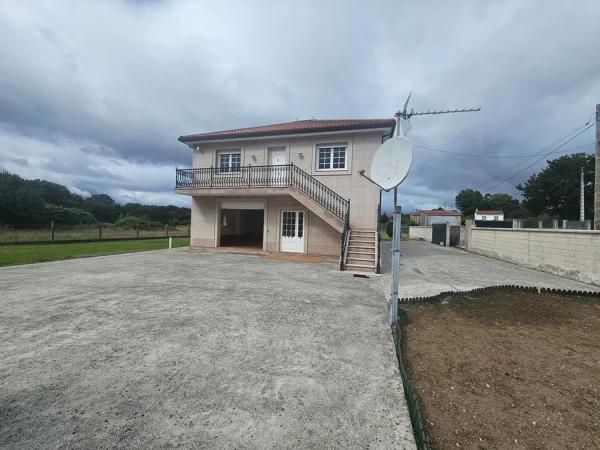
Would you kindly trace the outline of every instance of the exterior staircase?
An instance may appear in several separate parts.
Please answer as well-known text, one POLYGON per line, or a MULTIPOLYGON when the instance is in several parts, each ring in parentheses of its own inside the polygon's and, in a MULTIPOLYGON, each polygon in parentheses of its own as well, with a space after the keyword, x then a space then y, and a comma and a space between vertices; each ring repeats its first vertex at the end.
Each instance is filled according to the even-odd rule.
POLYGON ((378 254, 378 236, 376 231, 372 230, 360 230, 350 229, 349 236, 343 266, 345 270, 359 272, 376 272, 377 268, 378 254))
POLYGON ((377 272, 379 255, 378 232, 374 230, 351 230, 349 221, 350 213, 350 201, 344 198, 309 174, 293 164, 284 165, 250 166, 241 166, 234 169, 211 168, 176 169, 176 190, 182 192, 192 189, 209 189, 217 195, 228 190, 243 190, 247 195, 256 189, 259 196, 263 189, 282 190, 285 194, 290 195, 317 215, 341 234, 340 270, 369 273, 377 272))

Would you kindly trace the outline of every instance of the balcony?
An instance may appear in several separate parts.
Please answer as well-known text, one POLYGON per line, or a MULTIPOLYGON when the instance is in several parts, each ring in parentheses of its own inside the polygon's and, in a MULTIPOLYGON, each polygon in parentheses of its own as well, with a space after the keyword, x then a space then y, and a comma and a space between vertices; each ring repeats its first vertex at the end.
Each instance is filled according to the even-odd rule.
POLYGON ((349 200, 345 199, 328 187, 298 167, 293 164, 281 165, 247 166, 216 168, 176 169, 176 188, 174 189, 187 192, 192 191, 214 189, 232 189, 265 188, 265 194, 268 188, 283 188, 289 190, 291 194, 298 193, 314 202, 343 222, 346 221, 349 208, 349 200))

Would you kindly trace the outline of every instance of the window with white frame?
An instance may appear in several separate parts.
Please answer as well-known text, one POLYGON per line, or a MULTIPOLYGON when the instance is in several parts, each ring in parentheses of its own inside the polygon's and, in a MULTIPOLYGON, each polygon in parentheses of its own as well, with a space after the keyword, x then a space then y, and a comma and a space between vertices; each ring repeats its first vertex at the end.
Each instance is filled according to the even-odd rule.
POLYGON ((319 145, 317 148, 317 170, 321 171, 332 170, 346 170, 347 166, 347 144, 331 144, 319 145))
POLYGON ((220 173, 239 173, 241 164, 241 151, 236 151, 229 150, 225 151, 218 152, 217 157, 217 163, 220 173))

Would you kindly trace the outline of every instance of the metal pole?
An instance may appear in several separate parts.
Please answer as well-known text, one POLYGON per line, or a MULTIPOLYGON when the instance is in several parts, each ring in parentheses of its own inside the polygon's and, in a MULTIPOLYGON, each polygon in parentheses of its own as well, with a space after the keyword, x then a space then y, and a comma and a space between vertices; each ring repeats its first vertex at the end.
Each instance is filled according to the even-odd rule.
POLYGON ((401 222, 401 208, 397 203, 397 187, 394 190, 394 202, 393 225, 392 248, 392 282, 389 309, 389 324, 394 326, 397 322, 398 312, 398 302, 400 271, 400 244, 401 222))
MULTIPOLYGON (((400 277, 400 244, 401 222, 401 208, 398 204, 398 188, 394 187, 394 207, 393 220, 392 251, 392 278, 391 276, 392 281, 389 308, 389 324, 394 326, 397 322, 398 312, 399 279, 400 277)), ((400 120, 401 114, 396 114, 396 135, 399 136, 402 134, 400 120)))
POLYGON ((600 104, 596 104, 596 141, 595 164, 595 188, 594 211, 594 229, 600 229, 600 104))
POLYGON ((580 221, 583 222, 585 221, 585 196, 584 192, 585 188, 584 175, 584 167, 581 167, 580 178, 580 221))

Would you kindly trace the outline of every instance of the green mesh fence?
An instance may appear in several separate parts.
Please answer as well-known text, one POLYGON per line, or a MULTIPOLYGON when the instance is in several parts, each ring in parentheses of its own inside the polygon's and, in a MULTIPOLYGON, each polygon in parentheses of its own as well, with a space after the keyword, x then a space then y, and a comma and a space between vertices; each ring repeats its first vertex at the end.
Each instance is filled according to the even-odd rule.
POLYGON ((407 401, 408 409, 411 422, 417 447, 420 450, 424 450, 429 448, 428 443, 423 424, 423 420, 416 393, 410 381, 405 369, 401 351, 402 343, 402 330, 408 323, 408 317, 405 309, 398 308, 398 320, 396 326, 392 328, 394 338, 396 354, 403 383, 405 397, 407 401))

